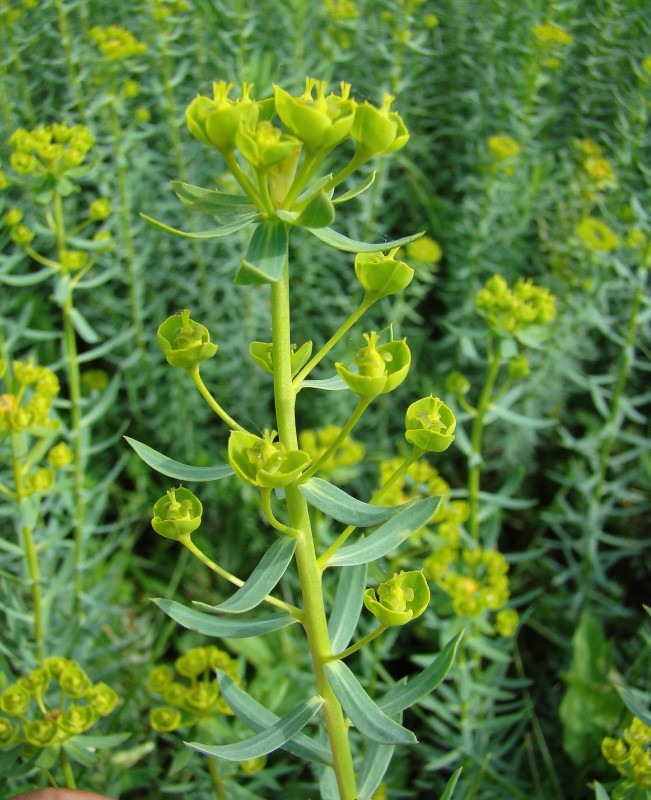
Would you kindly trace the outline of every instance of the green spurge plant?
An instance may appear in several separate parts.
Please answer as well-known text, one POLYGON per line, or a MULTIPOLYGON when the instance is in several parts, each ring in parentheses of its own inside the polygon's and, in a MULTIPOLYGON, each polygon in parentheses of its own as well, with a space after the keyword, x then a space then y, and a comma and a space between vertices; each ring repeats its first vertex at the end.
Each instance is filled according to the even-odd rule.
POLYGON ((213 98, 198 96, 187 109, 186 118, 192 135, 219 151, 242 192, 232 193, 174 182, 174 191, 188 207, 218 218, 222 227, 190 235, 150 219, 160 229, 190 238, 218 238, 250 226, 254 231, 234 281, 238 285, 270 286, 272 342, 252 342, 251 355, 256 364, 273 376, 275 423, 261 434, 247 430, 216 401, 200 376, 201 364, 218 353, 205 326, 192 319, 188 310, 172 316, 159 327, 158 340, 170 365, 186 371, 210 407, 230 429, 227 465, 197 468, 175 461, 134 440, 128 441, 149 465, 180 481, 207 481, 234 476, 259 490, 262 515, 278 535, 246 582, 206 556, 194 541, 202 522, 202 503, 184 485, 171 490, 154 505, 154 530, 179 542, 217 574, 239 588, 234 595, 218 605, 190 608, 171 600, 156 599, 157 606, 182 625, 207 636, 242 638, 300 624, 307 638, 317 692, 280 719, 218 670, 219 689, 228 707, 256 733, 236 744, 191 743, 192 748, 213 757, 242 763, 283 747, 319 766, 322 797, 371 798, 381 782, 397 745, 414 745, 416 736, 401 724, 402 713, 439 684, 451 666, 460 637, 456 635, 424 671, 373 700, 343 660, 389 628, 405 624, 425 612, 430 592, 422 570, 402 572, 367 590, 367 565, 386 556, 433 517, 441 498, 431 496, 406 505, 382 506, 380 502, 422 454, 447 450, 454 438, 455 416, 440 399, 429 396, 409 406, 406 417, 406 439, 413 447, 367 504, 317 476, 322 467, 331 470, 332 459, 372 401, 405 381, 411 358, 407 343, 370 330, 353 363, 336 362, 334 376, 316 381, 310 375, 366 311, 380 299, 404 289, 414 275, 409 265, 395 259, 398 247, 415 240, 419 234, 394 241, 369 244, 348 238, 331 227, 340 205, 362 193, 373 184, 373 173, 349 190, 336 191, 348 177, 371 158, 388 154, 406 145, 410 135, 387 95, 381 107, 354 102, 345 83, 338 94, 327 94, 327 83, 307 78, 305 93, 295 97, 276 85, 273 98, 254 100, 252 84, 243 84, 241 99, 231 100, 232 84, 215 83, 213 98), (295 347, 290 322, 291 275, 289 238, 307 233, 331 247, 356 254, 354 271, 364 290, 359 306, 313 356, 311 341, 295 347), (300 448, 296 416, 297 399, 308 389, 349 390, 359 398, 349 418, 314 456, 300 448), (302 597, 297 606, 271 594, 294 558, 302 597), (311 518, 313 510, 347 526, 323 547, 314 541, 311 518), (363 605, 378 621, 380 626, 350 646, 363 605), (300 732, 320 713, 327 739, 300 732), (351 139, 355 149, 342 167, 327 171, 337 158, 351 139), (340 572, 332 608, 327 610, 331 571, 336 567, 340 572), (248 617, 261 603, 274 606, 276 614, 248 617), (371 533, 349 542, 359 528, 376 528, 371 533), (357 742, 350 733, 353 725, 364 741, 357 742))

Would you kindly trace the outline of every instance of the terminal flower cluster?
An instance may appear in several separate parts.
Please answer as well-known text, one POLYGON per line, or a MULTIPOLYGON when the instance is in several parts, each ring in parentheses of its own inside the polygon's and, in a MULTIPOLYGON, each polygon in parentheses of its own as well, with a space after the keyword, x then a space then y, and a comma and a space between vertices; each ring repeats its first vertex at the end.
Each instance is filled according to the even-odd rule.
POLYGON ((65 173, 82 165, 95 140, 87 126, 79 124, 70 127, 64 122, 38 126, 31 130, 18 128, 9 139, 9 144, 13 151, 10 157, 10 165, 17 174, 34 177, 43 180, 49 177, 59 178, 65 173))
POLYGON ((498 335, 514 335, 531 326, 546 326, 555 318, 555 299, 549 290, 535 285, 531 280, 519 278, 512 290, 501 275, 494 275, 478 293, 475 298, 475 308, 487 321, 490 328, 498 335))
POLYGON ((625 729, 621 738, 605 737, 602 742, 601 749, 604 758, 615 767, 624 778, 611 793, 614 800, 624 800, 631 797, 646 796, 641 793, 651 791, 651 728, 645 724, 638 718, 634 717, 630 725, 625 729))
POLYGON ((94 684, 77 662, 61 657, 53 657, 45 660, 44 664, 5 689, 0 696, 0 750, 14 747, 21 748, 26 754, 33 748, 42 749, 61 744, 72 737, 86 732, 100 719, 110 714, 119 702, 118 694, 109 686, 102 682, 94 684))
POLYGON ((111 25, 106 27, 94 26, 89 32, 89 37, 98 47, 102 55, 110 61, 119 61, 143 54, 147 49, 147 45, 143 42, 138 41, 131 32, 117 25, 111 25))
POLYGON ((204 647, 198 647, 188 650, 175 660, 173 669, 170 665, 160 665, 153 668, 149 674, 146 685, 147 690, 153 695, 162 698, 165 704, 151 709, 150 716, 151 727, 158 733, 168 732, 195 724, 203 719, 232 713, 221 695, 218 683, 214 676, 216 668, 221 670, 239 684, 239 678, 236 661, 225 652, 211 645, 204 647))

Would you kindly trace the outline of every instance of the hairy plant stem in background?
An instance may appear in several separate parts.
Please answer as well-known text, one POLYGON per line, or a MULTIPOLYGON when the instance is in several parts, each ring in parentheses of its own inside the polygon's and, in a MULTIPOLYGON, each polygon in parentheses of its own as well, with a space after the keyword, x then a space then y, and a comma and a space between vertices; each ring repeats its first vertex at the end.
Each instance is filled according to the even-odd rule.
MULTIPOLYGON (((73 295, 75 283, 67 276, 61 276, 66 288, 62 306, 64 333, 64 353, 70 408, 70 426, 73 455, 73 555, 74 585, 73 602, 74 614, 81 614, 81 597, 84 587, 83 575, 85 555, 85 528, 84 463, 85 459, 82 426, 82 406, 81 383, 77 349, 76 332, 73 324, 74 304, 73 295)), ((67 239, 63 211, 62 197, 55 191, 53 202, 53 218, 58 260, 62 263, 67 239)))
MULTIPOLYGON (((333 765, 341 800, 354 800, 357 795, 354 770, 347 729, 341 706, 327 680, 325 665, 331 654, 322 586, 322 574, 317 562, 307 503, 295 484, 286 487, 286 502, 291 525, 297 532, 296 560, 304 605, 303 625, 306 632, 319 693, 324 700, 323 711, 333 759, 333 765)), ((296 394, 292 385, 289 285, 289 264, 285 262, 283 278, 271 286, 274 396, 279 440, 287 449, 298 449, 298 442, 295 414, 296 394)))

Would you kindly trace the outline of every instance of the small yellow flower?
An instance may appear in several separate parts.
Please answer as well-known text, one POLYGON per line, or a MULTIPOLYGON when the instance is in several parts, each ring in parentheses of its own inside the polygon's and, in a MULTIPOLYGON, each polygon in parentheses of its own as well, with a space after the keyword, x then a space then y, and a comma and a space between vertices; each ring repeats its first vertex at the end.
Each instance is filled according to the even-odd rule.
POLYGON ((566 47, 572 43, 573 39, 572 35, 562 28, 550 22, 535 25, 531 28, 535 38, 543 48, 550 48, 556 46, 566 47))
POLYGON ((437 264, 442 258, 442 250, 440 245, 433 239, 426 235, 407 245, 406 251, 408 259, 428 264, 437 264))
POLYGON ((520 146, 515 139, 507 135, 494 135, 489 137, 487 141, 488 147, 492 155, 498 160, 504 160, 512 158, 521 152, 520 146))
POLYGON ((576 232, 582 244, 588 251, 607 252, 612 252, 620 245, 620 238, 606 223, 599 219, 594 217, 584 217, 576 227, 576 232))

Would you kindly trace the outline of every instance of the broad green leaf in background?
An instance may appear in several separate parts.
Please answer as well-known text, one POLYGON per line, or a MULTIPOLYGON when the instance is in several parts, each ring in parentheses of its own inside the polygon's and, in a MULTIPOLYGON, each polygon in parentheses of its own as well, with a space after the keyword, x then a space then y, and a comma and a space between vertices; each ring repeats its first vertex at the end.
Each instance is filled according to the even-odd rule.
POLYGON ((385 556, 416 531, 428 523, 436 511, 441 501, 440 497, 430 497, 415 503, 398 513, 367 537, 350 546, 344 547, 337 551, 328 562, 328 566, 350 566, 358 564, 369 563, 385 556))
POLYGON ((280 748, 296 736, 299 732, 315 715, 324 703, 323 698, 317 696, 297 706, 292 712, 261 732, 243 741, 234 744, 217 746, 206 745, 198 742, 187 742, 188 746, 202 753, 230 761, 242 761, 261 757, 280 748))
MULTIPOLYGON (((222 695, 231 710, 249 727, 256 732, 260 732, 278 722, 280 718, 259 703, 238 686, 231 678, 221 671, 217 669, 217 676, 222 695)), ((332 760, 330 749, 300 732, 282 747, 295 755, 323 765, 329 765, 332 760)))
POLYGON ((223 479, 233 474, 232 468, 228 465, 222 465, 210 467, 196 467, 179 462, 169 458, 145 444, 129 437, 124 437, 142 460, 155 470, 169 477, 184 481, 210 481, 223 479))
POLYGON ((358 527, 371 527, 379 524, 398 512, 405 505, 392 507, 374 506, 358 500, 339 488, 320 478, 312 478, 299 485, 299 489, 308 502, 317 509, 340 522, 358 527))
POLYGON ((282 277, 283 271, 287 258, 289 237, 286 223, 278 220, 264 220, 256 227, 241 265, 238 269, 234 281, 236 285, 259 285, 277 282, 282 277))
POLYGON ((389 689, 383 698, 378 701, 378 706, 387 714, 391 716, 412 706, 425 696, 431 692, 442 682, 449 672, 453 664, 463 633, 462 631, 450 640, 427 668, 417 675, 408 679, 406 683, 401 683, 389 689))
POLYGON ((341 568, 334 604, 328 622, 328 630, 333 654, 344 650, 348 645, 356 628, 363 604, 363 594, 366 586, 367 564, 341 568))
POLYGON ((628 687, 618 687, 618 691, 620 696, 630 712, 647 726, 651 726, 651 695, 636 689, 628 687))
POLYGON ((323 228, 307 228, 317 239, 334 248, 347 252, 360 253, 364 252, 371 253, 390 250, 410 243, 421 237, 423 234, 423 231, 413 235, 394 240, 388 240, 383 242, 371 244, 351 239, 328 227, 323 228))
POLYGON ((296 622, 296 619, 289 614, 281 613, 248 620, 226 618, 224 619, 183 605, 171 600, 154 597, 153 602, 165 613, 184 627, 207 636, 216 637, 244 638, 261 635, 280 629, 296 622))
POLYGON ((361 733, 372 740, 381 744, 393 745, 402 744, 416 744, 417 740, 414 734, 386 715, 368 695, 350 669, 341 661, 326 663, 325 668, 332 688, 344 711, 361 733))
POLYGON ((221 604, 213 606, 197 602, 196 606, 212 613, 219 613, 237 614, 249 611, 258 606, 273 589, 284 574, 293 556, 296 547, 297 539, 284 536, 273 543, 266 552, 245 583, 229 598, 221 604))

